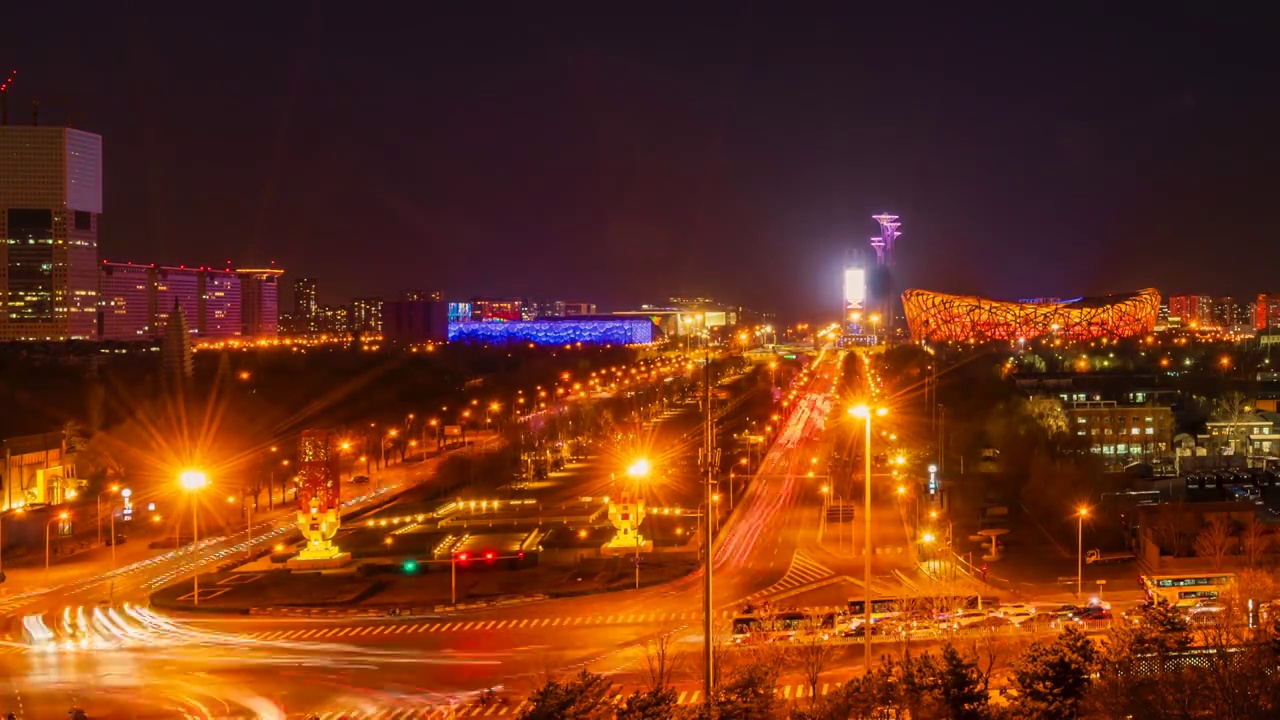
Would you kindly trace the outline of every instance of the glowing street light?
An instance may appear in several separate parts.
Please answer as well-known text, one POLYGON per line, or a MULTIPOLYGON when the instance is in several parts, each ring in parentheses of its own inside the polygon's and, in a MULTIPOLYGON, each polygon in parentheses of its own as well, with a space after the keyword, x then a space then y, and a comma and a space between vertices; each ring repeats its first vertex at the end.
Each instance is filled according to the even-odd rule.
POLYGON ((1083 558, 1082 541, 1083 519, 1089 514, 1089 508, 1084 506, 1080 506, 1077 511, 1078 523, 1078 560, 1077 583, 1077 598, 1082 597, 1082 572, 1083 558))
POLYGON ((192 494, 193 516, 193 538, 192 545, 193 563, 195 567, 193 581, 193 605, 198 605, 198 585, 199 569, 195 555, 198 551, 198 510, 199 504, 197 495, 198 491, 208 485, 208 477, 205 472, 194 469, 189 469, 181 472, 178 477, 180 486, 192 494))
POLYGON ((47 576, 50 564, 50 530, 53 524, 58 522, 67 520, 70 516, 68 512, 65 511, 48 521, 46 525, 46 562, 45 571, 47 576))
POLYGON ((629 465, 626 471, 628 475, 634 478, 639 478, 646 477, 650 471, 650 464, 648 460, 644 458, 639 458, 629 465))
MULTIPOLYGON (((848 415, 861 418, 865 421, 864 449, 863 447, 864 463, 864 569, 863 586, 868 590, 865 605, 864 627, 869 629, 865 634, 864 658, 867 659, 868 667, 873 656, 871 644, 872 634, 869 630, 872 626, 870 594, 871 582, 871 560, 872 550, 870 545, 872 534, 872 521, 871 517, 872 507, 871 498, 872 416, 882 417, 887 414, 887 409, 883 407, 872 408, 864 403, 848 408, 848 415)), ((873 321, 878 320, 878 316, 873 316, 873 321)))

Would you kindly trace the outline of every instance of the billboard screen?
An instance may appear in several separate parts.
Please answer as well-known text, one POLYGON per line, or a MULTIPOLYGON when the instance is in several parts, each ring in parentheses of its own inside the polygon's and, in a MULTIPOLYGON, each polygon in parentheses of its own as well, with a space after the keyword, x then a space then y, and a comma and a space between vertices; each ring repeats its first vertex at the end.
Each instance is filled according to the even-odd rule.
POLYGON ((846 312, 853 310, 862 310, 865 305, 867 294, 866 271, 861 268, 846 268, 844 276, 844 296, 846 308, 846 312))

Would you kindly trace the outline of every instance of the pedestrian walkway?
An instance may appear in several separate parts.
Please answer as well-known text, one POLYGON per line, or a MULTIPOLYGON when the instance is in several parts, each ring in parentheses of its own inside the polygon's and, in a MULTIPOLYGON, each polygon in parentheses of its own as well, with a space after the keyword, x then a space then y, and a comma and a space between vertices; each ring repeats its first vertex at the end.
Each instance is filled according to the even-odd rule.
POLYGON ((793 556, 791 565, 783 577, 772 585, 749 596, 745 601, 763 600, 771 596, 834 577, 835 573, 818 562, 810 558, 801 551, 796 551, 793 556))

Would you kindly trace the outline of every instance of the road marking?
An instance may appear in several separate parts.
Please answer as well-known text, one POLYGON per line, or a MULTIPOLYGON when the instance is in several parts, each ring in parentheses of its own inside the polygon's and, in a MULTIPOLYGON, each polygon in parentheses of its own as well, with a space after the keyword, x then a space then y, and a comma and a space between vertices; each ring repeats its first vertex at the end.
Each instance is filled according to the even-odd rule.
POLYGON ((351 632, 355 628, 344 628, 334 636, 336 637, 340 637, 351 632))
POLYGON ((553 626, 558 625, 560 624, 561 620, 561 618, 556 618, 552 624, 553 626))
POLYGON ((517 627, 524 627, 530 623, 530 619, 524 619, 519 621, 518 625, 514 626, 517 627))
POLYGON ((484 629, 491 629, 498 622, 496 621, 489 621, 484 627, 484 629))
POLYGON ((406 626, 401 625, 396 628, 393 632, 394 633, 399 633, 403 632, 406 628, 406 626))

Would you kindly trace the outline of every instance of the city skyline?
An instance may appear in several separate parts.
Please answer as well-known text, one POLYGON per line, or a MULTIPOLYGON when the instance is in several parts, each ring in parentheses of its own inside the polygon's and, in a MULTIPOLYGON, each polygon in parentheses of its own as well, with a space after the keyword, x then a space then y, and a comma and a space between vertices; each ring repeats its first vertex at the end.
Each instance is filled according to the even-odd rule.
POLYGON ((830 269, 877 231, 865 217, 888 210, 910 220, 899 247, 897 285, 1001 297, 1106 293, 1142 286, 1222 294, 1235 285, 1271 292, 1264 267, 1280 257, 1270 242, 1270 181, 1238 168, 1233 158, 1265 156, 1276 109, 1249 91, 1275 62, 1241 37, 1258 26, 1170 10, 1156 17, 1059 18, 1050 26, 1032 16, 1000 17, 1003 48, 970 45, 995 19, 979 17, 855 17, 688 16, 678 30, 659 15, 635 17, 623 25, 589 14, 543 21, 530 15, 440 15, 417 9, 371 24, 323 9, 258 8, 258 22, 246 27, 230 14, 191 16, 187 9, 164 9, 140 21, 89 8, 85 20, 103 29, 75 48, 55 50, 44 9, 19 7, 11 21, 30 28, 2 61, 21 71, 11 90, 11 122, 28 122, 30 99, 42 98, 42 117, 102 134, 107 147, 104 255, 178 263, 191 247, 258 265, 273 259, 303 276, 331 277, 339 297, 371 296, 384 275, 391 286, 435 285, 452 294, 588 297, 606 306, 636 305, 654 284, 758 306, 776 297, 779 311, 793 316, 838 307, 841 281, 830 269), (1204 240, 1224 236, 1227 243, 1252 258, 1229 277, 1200 278, 1204 240), (909 33, 876 34, 865 27, 911 27, 909 33), (230 37, 238 48, 233 58, 217 50, 230 37), (328 52, 340 36, 346 55, 328 52), (1193 29, 1194 47, 1178 39, 1193 29))

